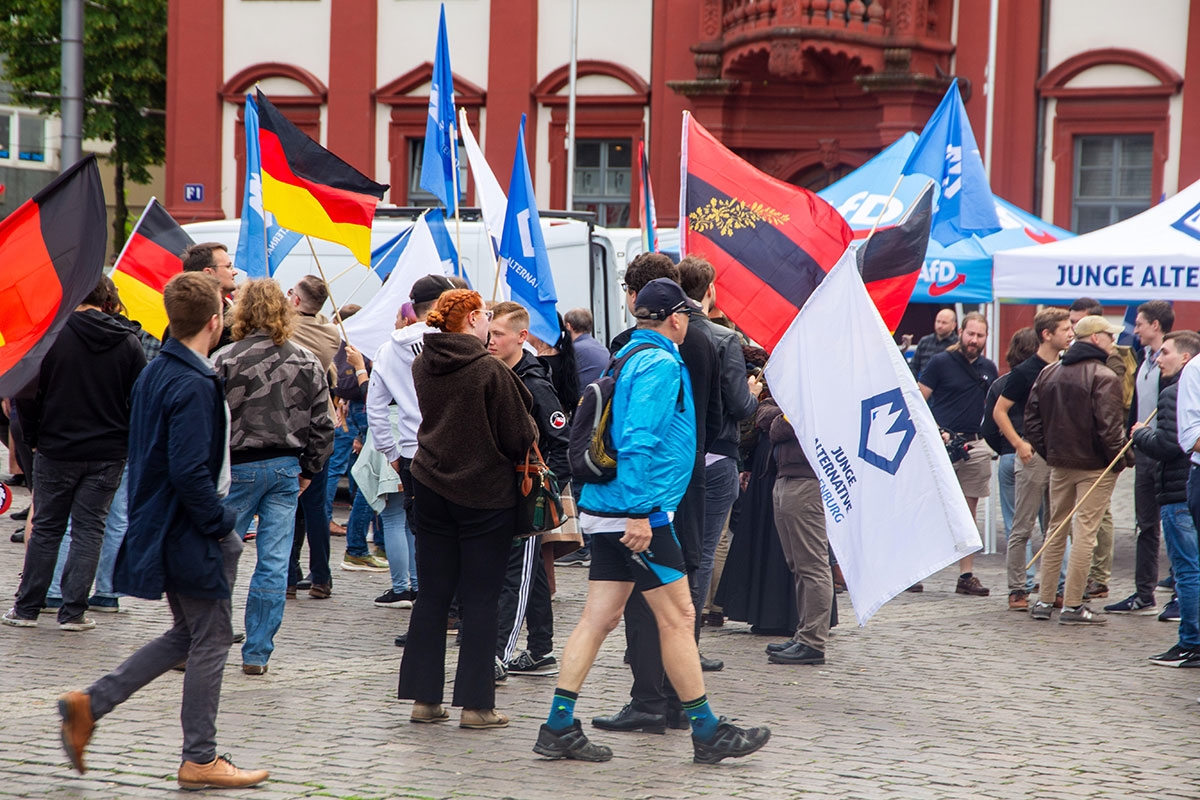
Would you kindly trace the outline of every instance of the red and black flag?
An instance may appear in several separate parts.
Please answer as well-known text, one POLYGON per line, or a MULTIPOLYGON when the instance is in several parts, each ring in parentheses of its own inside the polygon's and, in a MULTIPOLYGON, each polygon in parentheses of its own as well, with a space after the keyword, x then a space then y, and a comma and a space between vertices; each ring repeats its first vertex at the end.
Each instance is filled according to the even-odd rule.
POLYGON ((891 227, 875 231, 856 251, 857 263, 865 285, 889 331, 895 331, 909 302, 926 255, 933 217, 933 183, 929 182, 920 195, 898 223, 891 227))
POLYGON ((716 269, 717 305, 743 332, 770 352, 815 288, 840 258, 852 239, 852 231, 838 212, 816 194, 765 175, 727 149, 685 111, 682 144, 683 178, 681 189, 681 236, 684 253, 704 257, 716 269))
POLYGON ((95 156, 87 155, 0 222, 0 397, 17 396, 37 375, 43 358, 76 306, 95 288, 102 277, 107 240, 105 200, 95 156))
POLYGON ((257 94, 263 201, 264 209, 273 213, 278 225, 296 232, 341 244, 350 249, 360 263, 369 266, 371 250, 370 234, 375 208, 389 187, 374 182, 310 138, 280 113, 259 90, 257 94))
POLYGON ((111 276, 119 292, 129 318, 138 321, 150 334, 162 339, 168 323, 163 298, 163 291, 167 282, 182 270, 182 254, 194 243, 191 238, 156 199, 152 197, 137 222, 118 259, 111 276))

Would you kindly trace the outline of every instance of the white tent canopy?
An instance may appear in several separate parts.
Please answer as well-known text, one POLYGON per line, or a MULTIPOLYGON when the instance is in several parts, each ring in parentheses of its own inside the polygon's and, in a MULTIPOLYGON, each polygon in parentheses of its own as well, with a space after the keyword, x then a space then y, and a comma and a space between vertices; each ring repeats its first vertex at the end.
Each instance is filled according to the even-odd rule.
POLYGON ((1132 218, 1077 237, 1046 244, 997 252, 994 256, 994 293, 997 300, 1013 302, 1059 302, 1086 296, 1108 303, 1132 303, 1155 299, 1172 300, 1200 300, 1200 180, 1169 199, 1132 218))

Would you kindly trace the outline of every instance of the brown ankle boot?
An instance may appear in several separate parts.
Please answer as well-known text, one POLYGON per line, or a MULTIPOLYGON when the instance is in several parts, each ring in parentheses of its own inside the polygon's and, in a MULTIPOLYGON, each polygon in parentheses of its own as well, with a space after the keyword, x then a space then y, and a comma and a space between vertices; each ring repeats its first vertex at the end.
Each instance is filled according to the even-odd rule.
POLYGON ((71 691, 60 696, 58 700, 58 709, 62 719, 61 734, 63 747, 73 767, 81 774, 85 773, 84 754, 95 727, 89 697, 85 692, 71 691))

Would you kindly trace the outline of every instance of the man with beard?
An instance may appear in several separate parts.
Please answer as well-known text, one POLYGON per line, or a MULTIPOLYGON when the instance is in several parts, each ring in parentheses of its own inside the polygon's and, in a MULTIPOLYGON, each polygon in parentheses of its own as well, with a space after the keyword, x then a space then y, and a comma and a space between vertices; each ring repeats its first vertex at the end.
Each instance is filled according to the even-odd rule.
MULTIPOLYGON (((947 443, 960 442, 966 445, 965 458, 955 459, 953 465, 973 520, 979 499, 990 495, 990 452, 981 435, 986 397, 990 384, 998 378, 997 366, 982 354, 986 341, 988 329, 986 318, 977 311, 964 315, 958 344, 931 358, 920 374, 918 384, 947 443)), ((990 593, 972 573, 973 553, 959 560, 960 574, 955 593, 986 597, 990 593)))

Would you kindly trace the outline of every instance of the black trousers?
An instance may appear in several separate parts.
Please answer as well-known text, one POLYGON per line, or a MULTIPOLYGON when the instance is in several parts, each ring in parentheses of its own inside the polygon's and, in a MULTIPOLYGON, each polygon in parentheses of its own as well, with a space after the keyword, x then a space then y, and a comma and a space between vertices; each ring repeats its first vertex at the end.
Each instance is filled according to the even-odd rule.
POLYGON ((1134 492, 1136 528, 1135 575, 1136 594, 1143 600, 1152 600, 1158 580, 1158 561, 1161 537, 1160 510, 1156 495, 1155 476, 1157 461, 1135 452, 1135 483, 1134 492))
MULTIPOLYGON (((633 706, 638 710, 648 713, 665 714, 669 705, 677 705, 679 700, 666 677, 663 665, 658 629, 653 613, 641 593, 635 590, 627 602, 624 615, 628 657, 634 680, 630 694, 633 706)), ((697 454, 689 485, 676 511, 673 524, 683 552, 690 591, 696 613, 695 634, 698 642, 700 616, 706 599, 695 579, 700 566, 705 516, 705 474, 703 455, 697 454)))
POLYGON ((514 543, 509 552, 506 574, 499 600, 498 629, 496 653, 506 663, 511 660, 516 650, 522 622, 528 627, 527 648, 533 656, 544 656, 553 650, 553 616, 550 591, 541 551, 541 536, 532 536, 514 543))
POLYGON ((326 507, 327 470, 323 467, 319 473, 315 474, 308 488, 299 495, 293 544, 289 569, 289 585, 295 586, 303 575, 300 564, 301 551, 307 537, 309 548, 309 569, 314 585, 328 585, 332 583, 330 564, 331 543, 329 530, 330 520, 326 507))
POLYGON ((398 698, 434 704, 443 702, 447 614, 456 592, 462 608, 462 639, 456 673, 452 705, 470 709, 492 709, 496 705, 493 666, 497 638, 498 616, 497 607, 516 524, 515 509, 472 509, 451 502, 413 478, 415 509, 420 522, 415 534, 419 556, 418 563, 419 595, 411 616, 407 642, 399 673, 398 698))

